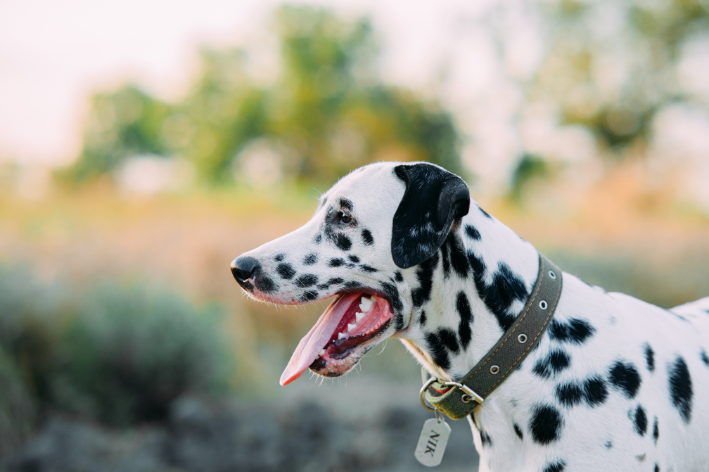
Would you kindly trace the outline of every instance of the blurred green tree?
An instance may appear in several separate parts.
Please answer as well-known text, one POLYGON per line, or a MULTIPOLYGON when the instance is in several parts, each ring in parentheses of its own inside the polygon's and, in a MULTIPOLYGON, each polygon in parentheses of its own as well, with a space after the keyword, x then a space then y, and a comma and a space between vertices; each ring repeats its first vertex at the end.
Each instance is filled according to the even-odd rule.
POLYGON ((288 176, 300 181, 328 184, 356 167, 379 160, 425 160, 439 164, 454 172, 463 173, 459 153, 459 137, 451 115, 435 103, 425 103, 412 92, 382 85, 376 74, 377 41, 368 20, 343 21, 327 10, 303 6, 282 6, 275 14, 274 28, 280 42, 279 74, 272 86, 264 87, 248 73, 249 52, 239 49, 204 49, 201 53, 200 75, 185 98, 176 104, 163 103, 134 87, 126 87, 112 94, 99 94, 94 99, 81 156, 67 174, 74 183, 112 172, 128 156, 146 153, 182 157, 193 164, 201 181, 210 184, 225 184, 237 179, 249 180, 249 172, 288 176))
POLYGON ((684 48, 688 42, 709 31, 709 8, 703 0, 672 0, 665 2, 650 2, 643 0, 624 0, 609 2, 588 2, 580 0, 554 0, 545 4, 544 11, 548 25, 549 51, 535 77, 530 90, 532 99, 553 104, 558 110, 562 123, 583 125, 592 131, 607 156, 623 158, 627 149, 645 145, 650 137, 653 118, 665 106, 678 102, 701 105, 701 100, 682 87, 678 72, 684 48))
POLYGON ((76 183, 87 181, 115 170, 128 158, 141 154, 166 155, 168 149, 162 139, 162 134, 165 121, 171 113, 171 105, 156 99, 135 85, 127 85, 114 92, 97 94, 92 98, 91 111, 85 128, 83 149, 78 159, 73 166, 59 175, 76 183))

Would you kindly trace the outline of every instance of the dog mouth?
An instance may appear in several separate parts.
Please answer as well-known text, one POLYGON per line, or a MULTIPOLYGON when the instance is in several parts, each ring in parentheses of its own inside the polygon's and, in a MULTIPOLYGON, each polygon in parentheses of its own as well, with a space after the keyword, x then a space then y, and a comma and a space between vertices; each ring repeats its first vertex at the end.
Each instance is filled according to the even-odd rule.
POLYGON ((358 292, 341 294, 331 303, 308 333, 301 339, 280 379, 280 385, 286 385, 297 379, 307 368, 320 375, 328 377, 337 377, 347 372, 360 360, 363 355, 377 343, 379 338, 391 324, 393 318, 389 302, 384 297, 358 292))

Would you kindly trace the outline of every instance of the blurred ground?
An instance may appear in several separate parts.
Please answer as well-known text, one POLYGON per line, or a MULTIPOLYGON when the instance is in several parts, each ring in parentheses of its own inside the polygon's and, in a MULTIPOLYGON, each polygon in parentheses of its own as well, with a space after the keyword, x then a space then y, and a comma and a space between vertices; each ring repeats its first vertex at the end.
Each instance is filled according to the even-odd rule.
MULTIPOLYGON (((427 469, 415 460, 413 454, 423 423, 431 414, 420 407, 417 396, 418 385, 410 382, 404 384, 371 376, 351 379, 347 383, 317 386, 312 383, 297 385, 294 393, 285 401, 246 405, 235 401, 217 403, 194 397, 184 397, 174 402, 168 422, 149 425, 126 432, 111 431, 98 425, 63 415, 51 415, 40 432, 15 453, 0 459, 0 471, 70 471, 85 470, 113 472, 166 471, 313 471, 422 471, 427 469)), ((453 431, 440 470, 475 472, 478 458, 473 445, 470 427, 466 421, 449 422, 453 431)), ((267 388, 264 384, 254 383, 257 390, 267 388)))

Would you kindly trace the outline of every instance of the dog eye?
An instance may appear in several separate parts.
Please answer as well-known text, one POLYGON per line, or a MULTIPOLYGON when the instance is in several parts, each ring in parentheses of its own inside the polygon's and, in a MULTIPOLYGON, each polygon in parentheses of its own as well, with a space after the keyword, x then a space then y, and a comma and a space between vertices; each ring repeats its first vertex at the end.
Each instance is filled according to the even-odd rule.
POLYGON ((336 222, 339 223, 344 224, 348 224, 352 221, 352 217, 349 215, 341 211, 339 211, 336 216, 336 222))

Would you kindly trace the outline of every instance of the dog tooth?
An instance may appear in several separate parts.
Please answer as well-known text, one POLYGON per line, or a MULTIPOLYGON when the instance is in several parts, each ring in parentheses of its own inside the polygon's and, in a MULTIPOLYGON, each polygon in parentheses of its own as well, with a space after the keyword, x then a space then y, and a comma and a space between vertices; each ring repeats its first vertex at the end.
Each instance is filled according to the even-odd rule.
POLYGON ((349 332, 353 331, 356 327, 356 323, 354 324, 348 324, 348 332, 349 332))
POLYGON ((360 320, 365 317, 365 314, 363 313, 359 313, 359 312, 355 314, 356 318, 356 322, 362 321, 360 320))
POLYGON ((325 349, 321 349, 321 350, 319 354, 321 356, 325 355, 326 353, 325 349))
POLYGON ((373 304, 373 299, 370 299, 362 297, 361 302, 359 306, 363 313, 364 312, 369 312, 373 304))
POLYGON ((339 332, 341 333, 338 333, 338 340, 339 340, 343 339, 347 337, 343 332, 339 332))

